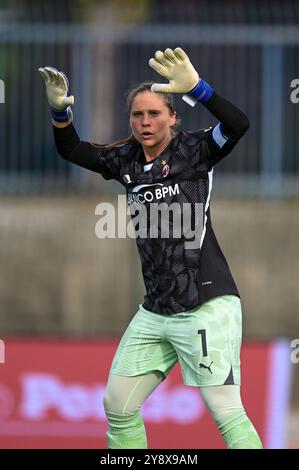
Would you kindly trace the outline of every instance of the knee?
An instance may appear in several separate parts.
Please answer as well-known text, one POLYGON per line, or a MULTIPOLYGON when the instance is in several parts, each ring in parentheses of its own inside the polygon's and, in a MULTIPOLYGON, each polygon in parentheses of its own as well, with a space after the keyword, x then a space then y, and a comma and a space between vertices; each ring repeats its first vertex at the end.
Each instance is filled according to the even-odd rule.
POLYGON ((128 403, 128 397, 121 389, 112 387, 108 387, 104 395, 103 400, 103 404, 106 415, 108 413, 122 414, 138 412, 140 407, 131 403, 128 403))
POLYGON ((202 389, 201 392, 203 398, 213 418, 217 422, 231 414, 238 411, 240 412, 244 410, 240 394, 240 387, 235 385, 223 385, 225 386, 213 387, 207 387, 206 389, 202 389))
POLYGON ((120 398, 116 392, 112 390, 106 390, 106 391, 103 398, 103 404, 105 412, 121 412, 120 398))

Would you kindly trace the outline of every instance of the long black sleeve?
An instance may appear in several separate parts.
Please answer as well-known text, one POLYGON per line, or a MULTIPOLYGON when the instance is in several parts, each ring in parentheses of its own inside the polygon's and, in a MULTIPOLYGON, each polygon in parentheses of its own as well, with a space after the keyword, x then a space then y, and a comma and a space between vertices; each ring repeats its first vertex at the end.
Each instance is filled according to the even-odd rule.
POLYGON ((119 159, 116 149, 108 151, 100 148, 102 147, 91 143, 80 140, 80 139, 72 123, 69 126, 62 128, 53 127, 55 144, 58 153, 66 160, 87 169, 101 174, 106 179, 119 179, 119 159))
POLYGON ((65 128, 59 128, 53 125, 54 138, 56 147, 58 152, 63 158, 67 159, 69 157, 80 142, 80 139, 72 123, 65 128))
POLYGON ((63 128, 58 128, 53 125, 55 143, 58 153, 66 160, 90 170, 101 173, 102 167, 101 169, 98 153, 88 142, 81 141, 72 123, 68 126, 63 128))
POLYGON ((205 103, 203 103, 206 108, 221 122, 223 131, 230 138, 238 140, 242 137, 249 127, 249 121, 246 115, 234 105, 229 101, 214 92, 210 100, 205 103))

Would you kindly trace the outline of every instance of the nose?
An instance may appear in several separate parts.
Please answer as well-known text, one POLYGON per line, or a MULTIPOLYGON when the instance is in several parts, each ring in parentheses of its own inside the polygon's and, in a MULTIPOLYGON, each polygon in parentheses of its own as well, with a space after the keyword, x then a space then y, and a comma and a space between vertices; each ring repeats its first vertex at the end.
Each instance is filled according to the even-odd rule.
POLYGON ((150 124, 150 120, 148 115, 144 114, 142 120, 142 126, 145 127, 149 126, 150 124))

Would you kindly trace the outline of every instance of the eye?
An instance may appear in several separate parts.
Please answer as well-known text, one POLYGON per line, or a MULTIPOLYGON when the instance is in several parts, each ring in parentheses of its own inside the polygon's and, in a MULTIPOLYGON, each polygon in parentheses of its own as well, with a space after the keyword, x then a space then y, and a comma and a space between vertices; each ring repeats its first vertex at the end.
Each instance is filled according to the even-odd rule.
POLYGON ((139 111, 134 111, 136 112, 132 112, 132 116, 135 116, 133 117, 138 116, 142 115, 143 114, 139 111))
POLYGON ((160 111, 154 110, 153 110, 148 113, 153 116, 158 116, 160 113, 160 111))

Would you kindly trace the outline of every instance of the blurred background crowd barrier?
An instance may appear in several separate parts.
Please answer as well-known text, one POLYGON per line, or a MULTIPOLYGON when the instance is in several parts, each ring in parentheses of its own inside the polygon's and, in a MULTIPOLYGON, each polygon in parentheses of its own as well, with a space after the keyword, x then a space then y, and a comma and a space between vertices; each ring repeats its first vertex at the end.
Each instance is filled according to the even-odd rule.
MULTIPOLYGON (((0 108, 0 337, 30 336, 81 337, 119 337, 142 300, 144 291, 135 241, 128 238, 99 240, 95 234, 95 207, 101 202, 111 202, 116 208, 118 195, 124 191, 118 183, 104 181, 100 176, 69 164, 56 154, 50 117, 43 82, 36 69, 49 64, 67 73, 75 100, 73 109, 75 126, 82 139, 105 144, 130 135, 126 106, 126 91, 142 80, 161 80, 147 63, 157 49, 180 46, 186 50, 200 75, 221 94, 241 108, 250 117, 250 130, 231 155, 215 167, 211 207, 214 229, 232 270, 241 294, 244 313, 244 340, 270 341, 283 337, 288 341, 299 337, 299 275, 298 264, 299 202, 299 104, 291 100, 291 82, 299 77, 299 3, 294 0, 239 1, 235 0, 142 0, 130 1, 62 0, 58 1, 0 0, 0 79, 4 85, 5 99, 0 108)), ((216 121, 202 106, 189 107, 177 95, 175 104, 182 121, 181 128, 192 130, 209 127, 216 121)), ((299 364, 293 364, 292 408, 299 410, 299 364)))

